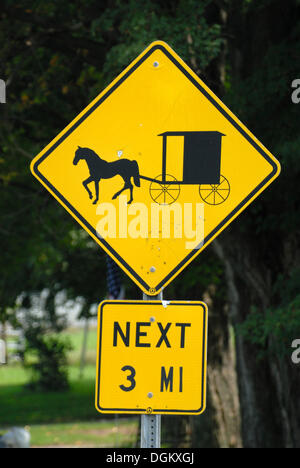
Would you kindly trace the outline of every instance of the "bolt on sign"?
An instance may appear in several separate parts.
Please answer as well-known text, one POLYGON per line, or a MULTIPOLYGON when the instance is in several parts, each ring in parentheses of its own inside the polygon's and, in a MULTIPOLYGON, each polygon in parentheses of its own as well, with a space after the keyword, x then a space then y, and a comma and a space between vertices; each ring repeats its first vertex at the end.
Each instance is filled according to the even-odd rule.
POLYGON ((272 155, 198 77, 166 43, 158 41, 151 44, 33 160, 31 167, 33 173, 38 179, 107 253, 118 263, 147 295, 156 295, 176 276, 218 235, 279 175, 280 165, 272 155))
POLYGON ((206 394, 206 360, 207 338, 207 307, 203 302, 165 301, 105 301, 100 304, 98 312, 98 343, 95 409, 103 413, 158 414, 200 414, 205 410, 206 394))

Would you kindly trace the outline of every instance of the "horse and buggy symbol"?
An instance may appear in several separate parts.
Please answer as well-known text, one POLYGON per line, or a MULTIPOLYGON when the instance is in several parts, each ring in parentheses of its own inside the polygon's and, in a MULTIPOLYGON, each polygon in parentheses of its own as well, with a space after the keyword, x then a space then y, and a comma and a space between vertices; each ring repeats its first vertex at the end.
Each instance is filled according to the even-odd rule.
POLYGON ((92 203, 97 204, 99 197, 99 183, 101 179, 108 179, 120 174, 124 181, 124 187, 114 194, 112 198, 116 198, 125 190, 130 189, 130 197, 128 204, 133 202, 133 188, 132 179, 135 186, 140 187, 140 178, 150 182, 149 193, 153 201, 161 205, 170 205, 178 199, 182 185, 197 185, 201 200, 210 205, 220 205, 226 201, 230 193, 230 185, 225 176, 220 174, 222 138, 224 134, 217 131, 168 131, 158 135, 163 137, 162 152, 162 169, 161 174, 153 178, 140 174, 137 161, 125 159, 109 162, 102 160, 92 149, 78 147, 73 162, 75 166, 80 159, 84 159, 89 167, 90 176, 82 183, 92 200, 92 193, 88 187, 89 183, 94 182, 96 199, 92 203), (183 147, 182 176, 179 180, 167 171, 167 142, 170 137, 183 137, 184 142, 183 147))

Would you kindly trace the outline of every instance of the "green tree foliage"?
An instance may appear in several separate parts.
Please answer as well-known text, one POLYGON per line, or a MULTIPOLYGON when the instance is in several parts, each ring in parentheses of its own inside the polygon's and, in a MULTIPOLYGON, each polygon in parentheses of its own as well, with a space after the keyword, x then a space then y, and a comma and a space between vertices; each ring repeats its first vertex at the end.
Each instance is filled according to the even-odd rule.
MULTIPOLYGON (((24 292, 30 297, 46 288, 53 293, 64 290, 67 297, 83 296, 86 302, 85 314, 89 312, 89 306, 103 298, 106 292, 106 270, 105 255, 65 211, 29 174, 29 162, 53 138, 119 73, 153 40, 160 39, 169 43, 196 72, 282 163, 282 173, 279 179, 219 237, 225 252, 225 262, 218 260, 210 247, 169 286, 165 294, 173 298, 199 299, 207 290, 217 306, 218 319, 210 335, 221 345, 214 345, 213 363, 222 365, 222 351, 228 344, 228 296, 224 277, 229 264, 235 275, 237 289, 243 300, 236 319, 240 324, 236 347, 240 342, 240 336, 250 344, 246 373, 238 367, 240 397, 244 421, 243 437, 249 445, 279 442, 297 446, 298 426, 295 390, 297 377, 292 369, 280 368, 281 384, 275 377, 274 363, 290 345, 289 340, 299 334, 299 273, 300 257, 299 234, 300 229, 299 150, 298 114, 300 107, 291 102, 291 82, 300 75, 298 65, 300 37, 299 0, 284 3, 280 0, 166 0, 162 2, 151 0, 109 0, 37 1, 29 3, 25 0, 3 0, 0 13, 0 77, 7 82, 7 104, 0 106, 0 215, 0 322, 13 321, 16 301, 24 292), (256 412, 245 409, 249 387, 254 389, 256 412), (271 396, 267 402, 257 382, 262 386, 268 382, 271 396), (292 394, 294 406, 281 395, 292 394), (286 421, 293 418, 293 437, 286 421), (257 355, 263 364, 256 367, 257 355), (260 434, 250 440, 250 433, 260 434)), ((50 340, 47 332, 56 328, 54 319, 48 329, 40 330, 43 341, 37 344, 47 356, 62 356, 60 347, 50 340)), ((128 297, 139 298, 142 293, 123 275, 128 297)), ((49 315, 54 311, 48 303, 49 315)))
POLYGON ((25 336, 27 341, 26 354, 32 353, 30 357, 30 362, 25 360, 25 367, 31 371, 31 380, 28 386, 31 390, 54 391, 66 390, 69 388, 67 366, 67 352, 71 349, 68 342, 59 337, 52 335, 44 335, 42 331, 38 328, 30 328, 25 336))
POLYGON ((254 307, 251 313, 242 324, 238 325, 238 332, 258 348, 258 356, 261 360, 268 354, 272 356, 276 355, 282 360, 286 360, 290 355, 290 348, 293 340, 300 335, 300 296, 299 292, 300 276, 300 269, 293 271, 288 281, 281 274, 274 288, 274 294, 276 293, 278 300, 277 307, 266 309, 264 316, 260 310, 254 307))
POLYGON ((233 59, 230 63, 229 79, 225 86, 226 90, 225 99, 230 108, 235 109, 240 118, 253 132, 280 160, 282 167, 280 178, 248 209, 247 213, 235 227, 250 244, 256 244, 257 253, 270 271, 271 288, 270 305, 265 317, 259 304, 255 304, 255 310, 242 329, 251 342, 267 344, 268 339, 277 344, 272 350, 280 356, 284 349, 288 352, 290 340, 300 332, 296 316, 299 312, 299 243, 300 221, 300 191, 298 185, 300 173, 299 154, 300 142, 298 128, 299 106, 292 103, 291 96, 293 90, 290 84, 300 75, 297 60, 299 54, 300 22, 295 19, 299 13, 299 2, 289 2, 289 8, 283 12, 281 1, 260 2, 259 6, 254 2, 247 2, 243 15, 239 15, 240 29, 236 28, 233 18, 230 27, 234 27, 238 53, 243 53, 243 58, 237 66, 233 59), (257 15, 257 24, 251 20, 257 15), (245 34, 247 24, 248 40, 245 34))
POLYGON ((61 337, 60 332, 66 327, 66 318, 64 314, 58 314, 57 311, 59 305, 65 302, 61 299, 59 304, 57 290, 54 288, 50 290, 44 290, 39 293, 22 293, 18 300, 21 324, 25 340, 25 350, 20 353, 26 369, 30 369, 31 379, 28 387, 33 390, 53 391, 68 390, 67 352, 71 350, 71 346, 68 340, 61 337))

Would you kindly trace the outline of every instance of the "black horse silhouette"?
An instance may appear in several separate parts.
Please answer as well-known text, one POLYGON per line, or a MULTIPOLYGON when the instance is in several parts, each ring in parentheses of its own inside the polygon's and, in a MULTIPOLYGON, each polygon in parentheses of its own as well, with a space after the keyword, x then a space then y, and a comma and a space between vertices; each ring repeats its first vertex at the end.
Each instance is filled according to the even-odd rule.
POLYGON ((88 183, 95 182, 95 189, 96 197, 92 204, 96 204, 99 198, 99 183, 101 179, 109 179, 119 174, 124 179, 124 186, 121 190, 114 194, 113 199, 117 198, 124 190, 129 189, 130 191, 130 199, 127 204, 131 204, 133 200, 133 186, 130 179, 133 177, 134 183, 137 187, 140 187, 140 180, 138 163, 134 160, 123 159, 111 162, 108 162, 102 159, 91 149, 78 147, 75 153, 73 164, 76 165, 82 159, 86 161, 90 173, 90 177, 83 181, 83 185, 87 191, 91 200, 94 197, 88 187, 88 183))

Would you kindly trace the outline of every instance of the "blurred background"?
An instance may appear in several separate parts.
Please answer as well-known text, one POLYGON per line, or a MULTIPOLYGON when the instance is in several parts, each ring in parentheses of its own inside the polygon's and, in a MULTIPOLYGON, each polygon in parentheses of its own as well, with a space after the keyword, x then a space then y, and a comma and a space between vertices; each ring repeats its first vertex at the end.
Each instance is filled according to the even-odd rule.
POLYGON ((94 408, 97 304, 106 297, 142 299, 142 293, 126 275, 108 264, 105 253, 33 177, 29 169, 30 161, 153 40, 165 40, 277 158, 283 167, 280 177, 189 266, 164 291, 164 299, 205 300, 209 309, 208 366, 208 404, 205 414, 198 416, 162 416, 162 447, 300 447, 300 408, 299 395, 300 373, 296 340, 300 338, 300 167, 299 104, 297 89, 300 85, 300 0, 264 0, 102 0, 42 1, 2 0, 0 15, 0 77, 6 85, 6 103, 0 105, 0 434, 15 426, 28 427, 32 446, 135 447, 139 445, 139 417, 101 416, 94 408))

